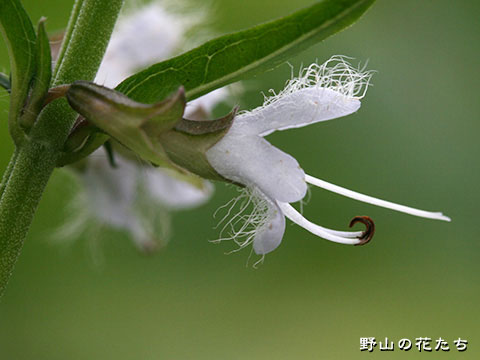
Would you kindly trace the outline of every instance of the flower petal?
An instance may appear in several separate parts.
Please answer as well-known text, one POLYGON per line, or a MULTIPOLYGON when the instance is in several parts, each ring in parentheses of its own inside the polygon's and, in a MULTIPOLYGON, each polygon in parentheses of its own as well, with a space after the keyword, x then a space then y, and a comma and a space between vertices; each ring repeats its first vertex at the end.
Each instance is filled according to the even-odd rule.
POLYGON ((130 14, 121 16, 113 33, 103 61, 96 78, 97 82, 109 87, 113 87, 140 68, 145 67, 169 56, 181 42, 187 29, 186 25, 180 17, 170 13, 158 4, 154 3, 145 6, 130 14))
POLYGON ((278 206, 270 201, 268 201, 269 207, 267 217, 264 224, 257 228, 255 236, 253 240, 253 249, 257 255, 264 255, 276 249, 280 244, 285 231, 285 217, 278 206))
POLYGON ((206 152, 207 158, 216 171, 226 178, 253 188, 258 187, 268 198, 288 202, 297 202, 305 196, 307 188, 304 172, 294 158, 273 146, 263 138, 256 136, 245 136, 239 135, 234 131, 229 131, 226 136, 206 152))
POLYGON ((113 87, 137 71, 167 58, 182 50, 186 50, 202 43, 204 39, 210 38, 210 32, 205 26, 209 16, 208 6, 198 6, 192 7, 191 1, 187 0, 160 1, 156 0, 143 5, 133 0, 133 6, 126 7, 120 16, 114 30, 97 76, 95 80, 98 83, 108 87, 113 87))
POLYGON ((210 182, 204 181, 203 183, 204 187, 201 189, 193 185, 181 180, 175 178, 166 171, 159 168, 149 168, 144 170, 144 176, 145 184, 151 196, 169 209, 178 209, 191 208, 203 204, 210 197, 213 192, 213 187, 210 182))
POLYGON ((85 172, 80 174, 87 192, 90 210, 93 216, 97 218, 102 222, 109 224, 113 226, 123 228, 131 216, 131 209, 134 203, 135 199, 137 172, 134 165, 120 158, 117 159, 117 168, 112 168, 108 162, 107 158, 100 149, 90 156, 87 168, 85 172))
POLYGON ((274 101, 264 106, 257 108, 252 111, 239 115, 232 126, 232 130, 242 134, 256 134, 265 136, 277 130, 282 130, 299 127, 348 115, 357 111, 360 107, 360 101, 355 98, 347 96, 337 91, 328 88, 318 87, 307 87, 280 97, 274 101))

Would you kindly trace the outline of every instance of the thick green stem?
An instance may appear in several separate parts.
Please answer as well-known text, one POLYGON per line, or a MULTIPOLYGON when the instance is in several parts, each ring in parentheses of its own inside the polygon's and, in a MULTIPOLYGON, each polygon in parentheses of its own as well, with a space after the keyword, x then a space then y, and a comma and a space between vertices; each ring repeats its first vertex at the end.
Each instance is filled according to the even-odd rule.
POLYGON ((57 58, 56 63, 55 69, 53 74, 55 78, 58 73, 59 68, 62 63, 71 38, 83 3, 83 0, 77 0, 74 5, 65 33, 63 37, 63 41, 57 58))
MULTIPOLYGON (((117 18, 124 1, 125 0, 77 0, 73 9, 66 34, 57 63, 51 86, 59 86, 65 84, 70 84, 78 80, 93 80, 100 65, 117 18)), ((44 111, 37 120, 36 128, 31 134, 50 142, 53 136, 60 152, 76 119, 77 115, 68 105, 65 100, 58 100, 46 107, 56 109, 47 113, 44 111), (55 114, 54 119, 58 120, 55 124, 49 114, 55 114), (54 137, 52 131, 58 132, 54 137)))
POLYGON ((119 12, 123 4, 124 0, 77 0, 72 14, 72 18, 69 23, 65 40, 62 47, 57 63, 54 75, 53 86, 72 83, 77 80, 86 80, 90 81, 94 79, 101 62, 119 12))
POLYGON ((40 199, 50 176, 55 166, 56 156, 52 150, 38 143, 26 143, 19 153, 3 195, 0 202, 0 297, 4 291, 22 247, 24 241, 40 199))
POLYGON ((2 180, 0 184, 0 200, 2 199, 4 191, 8 182, 13 171, 14 167, 18 154, 19 153, 15 150, 5 171, 3 175, 2 180))
MULTIPOLYGON (((77 115, 69 106, 64 98, 51 103, 42 111, 30 133, 28 138, 16 152, 1 185, 3 194, 0 199, 0 296, 2 295, 21 250, 25 238, 46 185, 53 171, 77 115)), ((117 17, 124 0, 77 0, 71 16, 68 35, 62 47, 62 54, 53 81, 53 86, 71 83, 77 80, 93 80, 102 59, 117 17)))

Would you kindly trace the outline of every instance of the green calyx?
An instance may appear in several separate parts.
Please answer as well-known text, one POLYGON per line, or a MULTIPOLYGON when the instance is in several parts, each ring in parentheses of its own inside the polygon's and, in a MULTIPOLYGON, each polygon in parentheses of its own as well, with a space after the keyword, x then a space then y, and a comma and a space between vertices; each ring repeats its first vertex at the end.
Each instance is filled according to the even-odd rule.
POLYGON ((66 145, 65 152, 82 152, 85 145, 91 144, 90 137, 98 136, 100 128, 100 134, 105 137, 110 136, 116 141, 147 162, 174 170, 182 177, 189 176, 193 173, 204 178, 221 180, 225 180, 211 166, 206 157, 206 151, 220 140, 229 129, 234 118, 236 110, 224 117, 213 120, 191 120, 183 118, 186 102, 185 93, 182 87, 162 101, 151 105, 139 103, 114 90, 85 81, 79 81, 72 84, 66 94, 70 106, 85 118, 74 129, 66 145))
POLYGON ((186 102, 183 89, 179 89, 176 93, 159 103, 152 105, 146 105, 132 101, 128 97, 113 90, 89 82, 79 81, 72 84, 67 93, 67 99, 71 107, 97 127, 137 154, 143 159, 159 166, 171 167, 172 165, 157 138, 161 132, 171 129, 182 117, 186 102))
POLYGON ((227 115, 221 118, 214 120, 191 120, 183 119, 177 123, 175 127, 169 131, 161 134, 159 138, 167 155, 178 165, 204 178, 214 180, 228 181, 216 172, 216 170, 211 166, 206 157, 206 152, 219 141, 220 141, 230 128, 237 111, 237 107, 227 115))

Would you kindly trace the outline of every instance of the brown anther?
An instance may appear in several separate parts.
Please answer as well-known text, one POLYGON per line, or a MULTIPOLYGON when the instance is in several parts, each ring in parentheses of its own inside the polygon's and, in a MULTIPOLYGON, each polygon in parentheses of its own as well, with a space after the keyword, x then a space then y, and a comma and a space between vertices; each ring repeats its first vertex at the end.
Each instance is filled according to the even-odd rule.
POLYGON ((349 225, 350 228, 354 226, 357 223, 361 223, 365 225, 367 229, 363 232, 362 236, 358 238, 361 241, 357 244, 354 245, 357 246, 363 245, 367 243, 373 238, 375 231, 375 225, 373 221, 370 217, 366 216, 355 216, 351 221, 349 225))

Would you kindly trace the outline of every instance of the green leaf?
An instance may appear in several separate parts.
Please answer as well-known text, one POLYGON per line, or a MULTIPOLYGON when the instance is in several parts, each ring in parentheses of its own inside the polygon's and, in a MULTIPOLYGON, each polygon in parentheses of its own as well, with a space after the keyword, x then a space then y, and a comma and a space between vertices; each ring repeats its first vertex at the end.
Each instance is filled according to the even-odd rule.
POLYGON ((180 86, 184 86, 189 101, 218 88, 277 66, 292 56, 352 24, 364 13, 375 0, 324 0, 286 17, 236 33, 220 37, 184 54, 153 66, 128 78, 118 86, 117 90, 137 101, 145 103, 152 103, 160 100, 180 86))
POLYGON ((85 81, 79 81, 72 84, 67 93, 67 99, 71 107, 93 124, 104 131, 122 144, 136 153, 143 159, 157 165, 176 168, 170 161, 158 140, 160 134, 173 128, 182 118, 186 103, 183 88, 178 89, 175 94, 154 105, 145 105, 131 100, 119 92, 85 81))
POLYGON ((17 142, 23 137, 23 133, 18 125, 17 120, 27 97, 29 88, 35 68, 35 51, 36 35, 32 24, 27 14, 21 4, 19 0, 0 0, 0 30, 5 40, 9 53, 11 69, 11 99, 9 119, 10 129, 13 137, 17 142))
POLYGON ((33 81, 32 88, 25 111, 20 120, 22 127, 29 130, 33 125, 37 117, 44 105, 45 101, 50 85, 52 73, 52 60, 49 40, 45 28, 45 23, 46 19, 42 18, 39 22, 37 31, 36 50, 35 73, 33 81))

